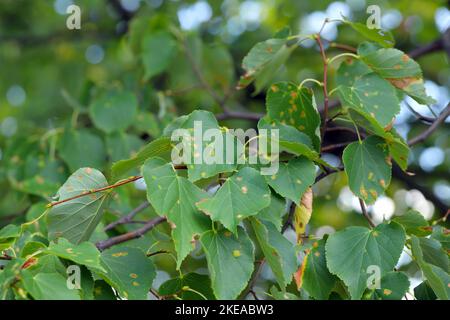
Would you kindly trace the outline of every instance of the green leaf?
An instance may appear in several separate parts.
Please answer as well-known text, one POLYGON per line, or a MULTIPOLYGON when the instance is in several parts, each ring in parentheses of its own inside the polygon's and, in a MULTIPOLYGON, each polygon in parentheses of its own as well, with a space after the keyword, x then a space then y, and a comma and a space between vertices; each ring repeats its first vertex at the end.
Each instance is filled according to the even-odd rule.
POLYGON ((196 273, 189 273, 179 277, 169 280, 163 283, 159 288, 159 294, 165 296, 176 295, 183 300, 201 300, 206 298, 208 300, 214 300, 215 298, 211 286, 211 281, 208 275, 204 275, 196 273))
POLYGON ((106 272, 99 273, 105 281, 115 288, 119 295, 130 300, 145 300, 150 289, 153 281, 156 275, 155 267, 149 258, 139 249, 130 247, 121 247, 117 246, 103 251, 101 255, 101 263, 106 272))
POLYGON ((65 131, 59 144, 58 150, 61 157, 68 165, 71 172, 73 172, 82 167, 89 167, 100 168, 104 165, 106 158, 106 153, 104 144, 102 139, 98 136, 85 129, 80 129, 74 130, 70 129, 65 131))
POLYGON ((358 52, 361 58, 371 69, 390 82, 394 86, 411 97, 419 103, 429 105, 436 103, 435 100, 427 95, 424 86, 420 65, 403 52, 397 49, 381 49, 369 43, 362 43, 358 48, 358 52))
POLYGON ((344 281, 348 288, 352 299, 360 299, 367 286, 367 280, 370 275, 368 267, 373 265, 380 268, 380 277, 393 270, 399 258, 405 243, 405 234, 403 228, 396 223, 392 222, 389 224, 381 224, 372 230, 364 227, 359 227, 355 226, 349 227, 330 236, 327 241, 326 246, 326 256, 328 269, 334 274, 344 281))
POLYGON ((45 249, 46 253, 55 255, 61 258, 69 260, 81 265, 95 269, 103 270, 103 269, 100 263, 100 253, 94 244, 89 242, 84 242, 78 245, 74 245, 65 239, 63 238, 59 238, 57 243, 52 242, 46 251, 45 249))
POLYGON ((94 300, 117 300, 116 296, 111 286, 108 285, 108 283, 102 280, 98 280, 94 282, 94 288, 93 290, 94 300))
POLYGON ((285 151, 295 155, 304 155, 308 158, 315 161, 319 160, 319 156, 317 152, 313 148, 311 140, 307 135, 301 132, 297 129, 289 125, 285 125, 275 120, 271 120, 264 116, 258 123, 258 129, 261 135, 261 130, 267 130, 267 134, 268 140, 272 143, 278 144, 280 151, 285 151), (278 130, 278 137, 271 135, 273 129, 278 130))
POLYGON ((36 300, 80 300, 79 290, 72 290, 67 287, 66 280, 61 274, 57 273, 40 273, 33 275, 30 271, 26 270, 22 270, 22 282, 26 291, 36 300))
POLYGON ((433 290, 437 297, 442 300, 448 300, 450 296, 450 286, 449 288, 450 278, 448 272, 443 270, 437 266, 431 264, 426 261, 425 262, 424 253, 422 250, 421 242, 419 238, 413 235, 411 237, 411 250, 413 255, 419 266, 422 270, 425 277, 428 283, 433 290))
POLYGON ((436 300, 437 297, 436 296, 432 289, 427 282, 428 281, 425 281, 421 283, 421 284, 414 288, 414 295, 417 300, 436 300))
POLYGON ((287 292, 284 290, 279 290, 276 286, 272 286, 270 289, 270 295, 273 299, 278 300, 301 300, 300 297, 296 296, 296 295, 289 292, 287 292))
POLYGON ((395 300, 401 300, 408 290, 410 283, 407 276, 402 272, 397 272, 393 271, 388 273, 382 277, 380 282, 381 288, 379 289, 375 289, 372 294, 372 299, 395 300))
POLYGON ((254 248, 252 243, 245 231, 240 226, 238 229, 238 236, 236 237, 230 232, 225 230, 217 231, 209 231, 203 234, 200 239, 201 244, 206 255, 213 291, 217 299, 235 299, 245 287, 251 276, 254 268, 254 248))
POLYGON ((269 206, 270 202, 270 191, 263 177, 255 169, 248 167, 244 167, 231 177, 227 178, 225 182, 216 193, 213 198, 202 200, 197 203, 197 207, 208 215, 214 221, 219 221, 229 230, 236 234, 238 224, 245 218, 256 214, 262 209, 269 206))
POLYGON ((326 262, 325 249, 325 240, 314 241, 311 248, 308 252, 302 265, 303 269, 301 281, 302 287, 314 298, 320 300, 324 300, 328 298, 338 278, 329 272, 326 262))
POLYGON ((438 225, 434 227, 431 237, 432 238, 439 241, 447 252, 450 252, 450 234, 446 228, 438 225))
POLYGON ((183 163, 187 164, 189 181, 195 181, 211 177, 219 173, 232 171, 236 169, 237 165, 237 152, 234 152, 235 144, 233 144, 233 150, 228 150, 226 143, 227 139, 234 139, 229 141, 239 142, 227 132, 222 132, 214 115, 210 112, 202 110, 197 110, 185 117, 181 117, 175 120, 164 132, 168 135, 174 135, 176 129, 184 129, 186 132, 177 132, 181 135, 176 134, 177 137, 181 138, 181 142, 174 146, 174 151, 190 150, 190 157, 183 163), (210 141, 204 141, 203 136, 206 130, 214 129, 221 133, 217 136, 213 136, 210 141), (208 151, 223 151, 218 154, 218 161, 212 161, 212 163, 207 162, 204 154, 211 155, 208 151), (227 152, 234 151, 232 161, 227 161, 227 152), (196 142, 197 133, 201 141, 196 142), (194 128, 197 124, 197 129, 194 128))
POLYGON ((344 19, 344 23, 348 25, 353 29, 364 37, 369 40, 374 41, 384 47, 390 47, 394 46, 395 42, 394 38, 390 32, 386 30, 379 29, 373 28, 375 29, 370 29, 364 24, 356 22, 352 22, 344 19))
POLYGON ((398 216, 392 220, 402 225, 405 229, 407 234, 409 235, 413 234, 419 236, 426 236, 432 233, 431 232, 428 222, 425 219, 423 215, 417 211, 413 210, 408 210, 404 215, 398 216))
POLYGON ((364 43, 359 46, 358 51, 361 60, 367 64, 372 70, 384 78, 395 79, 411 77, 421 77, 422 73, 419 64, 412 59, 403 52, 397 49, 391 48, 384 48, 376 49, 370 46, 370 44, 364 43))
POLYGON ((390 183, 391 177, 391 165, 388 158, 388 149, 383 140, 375 136, 370 136, 360 143, 355 142, 347 146, 343 153, 343 161, 348 180, 349 186, 353 193, 368 203, 373 203, 379 195, 384 193, 385 190, 390 183))
POLYGON ((366 64, 359 60, 355 59, 347 59, 342 62, 339 67, 336 74, 336 85, 339 86, 341 85, 347 87, 352 87, 356 80, 360 79, 363 76, 372 72, 370 68, 366 64))
POLYGON ((111 134, 106 137, 106 146, 108 154, 110 157, 111 161, 118 161, 125 158, 133 157, 139 151, 143 144, 143 141, 137 136, 129 134, 122 132, 116 132, 111 134))
POLYGON ((207 216, 203 214, 197 209, 195 204, 200 201, 209 197, 209 195, 185 178, 177 175, 172 165, 159 158, 151 158, 145 162, 142 168, 142 172, 147 186, 147 197, 157 213, 162 216, 166 216, 172 225, 172 236, 177 254, 177 268, 180 268, 181 263, 193 248, 194 237, 202 233, 210 228, 210 222, 207 216))
MULTIPOLYGON (((51 208, 47 216, 48 232, 49 241, 60 237, 65 238, 74 244, 78 244, 84 241, 88 241, 101 219, 109 192, 99 192, 62 203, 51 208)), ((95 169, 89 168, 81 168, 72 174, 59 190, 57 195, 59 200, 64 200, 90 190, 105 187, 109 184, 101 172, 95 169)))
POLYGON ((96 127, 108 133, 116 131, 124 130, 131 125, 137 113, 138 103, 136 98, 133 93, 127 91, 123 92, 112 92, 104 95, 97 99, 91 104, 89 109, 90 115, 96 127))
POLYGON ((370 73, 357 78, 355 80, 352 86, 339 86, 337 90, 340 100, 344 108, 351 108, 372 117, 383 127, 388 126, 393 120, 400 110, 399 101, 394 87, 386 80, 374 73, 370 73))
POLYGON ((267 183, 280 195, 293 201, 298 205, 300 204, 301 198, 306 189, 313 184, 315 180, 316 170, 314 163, 305 157, 292 158, 287 162, 280 162, 278 171, 276 174, 269 176, 264 176, 267 183))
POLYGON ((276 229, 274 225, 269 222, 262 221, 252 218, 251 221, 257 240, 265 257, 275 276, 279 285, 283 290, 291 282, 292 276, 298 267, 295 249, 291 242, 290 242, 276 229))
POLYGON ((144 77, 146 81, 154 76, 159 74, 166 70, 170 64, 176 52, 176 43, 172 36, 167 32, 161 31, 146 35, 143 40, 142 45, 142 60, 144 65, 145 71, 145 75, 144 77))
POLYGON ((256 216, 259 220, 262 220, 270 222, 275 226, 278 231, 281 231, 282 225, 282 218, 286 211, 286 200, 283 198, 272 192, 271 191, 271 196, 270 205, 259 212, 256 216))
POLYGON ((435 239, 429 238, 418 238, 420 247, 422 251, 423 260, 427 263, 434 265, 442 269, 447 272, 449 271, 449 259, 446 251, 442 247, 441 243, 435 239))
POLYGON ((21 228, 18 226, 11 224, 4 227, 0 230, 0 251, 8 248, 12 246, 12 245, 15 241, 15 239, 19 237, 21 232, 20 233, 21 228))
POLYGON ((312 91, 307 88, 303 88, 299 89, 295 84, 288 82, 279 82, 274 84, 273 84, 267 92, 266 99, 266 107, 269 118, 280 121, 281 123, 290 125, 296 128, 310 137, 316 150, 319 150, 320 146, 320 118, 312 91))
POLYGON ((170 151, 172 147, 170 139, 166 137, 161 137, 154 140, 139 150, 139 152, 135 155, 129 159, 123 160, 116 162, 112 165, 112 173, 114 177, 119 177, 130 171, 132 169, 141 166, 147 159, 158 156, 162 156, 170 151))
POLYGON ((244 58, 242 63, 242 67, 245 71, 245 74, 241 78, 239 82, 238 88, 245 88, 256 79, 255 90, 255 94, 260 92, 278 70, 285 62, 296 47, 296 45, 292 45, 285 39, 276 38, 274 39, 270 39, 257 43, 244 58))

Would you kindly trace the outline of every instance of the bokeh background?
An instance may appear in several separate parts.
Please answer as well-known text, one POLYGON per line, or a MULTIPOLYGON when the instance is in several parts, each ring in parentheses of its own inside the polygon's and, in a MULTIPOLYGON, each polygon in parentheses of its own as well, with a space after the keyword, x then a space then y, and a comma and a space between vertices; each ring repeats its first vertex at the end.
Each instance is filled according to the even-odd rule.
MULTIPOLYGON (((108 174, 112 162, 129 156, 147 142, 159 136, 165 125, 173 118, 199 108, 221 113, 220 108, 210 94, 202 88, 181 45, 167 71, 150 79, 146 79, 142 60, 147 53, 141 46, 146 33, 171 26, 181 30, 205 77, 219 96, 227 98, 227 105, 231 110, 264 112, 264 92, 253 96, 251 87, 241 91, 233 89, 242 71, 240 64, 244 56, 255 43, 266 39, 285 26, 289 26, 293 34, 318 32, 325 18, 339 18, 343 15, 354 21, 365 22, 368 16, 366 9, 371 3, 381 6, 381 26, 394 34, 397 48, 408 52, 441 38, 450 25, 450 12, 446 1, 414 0, 380 1, 350 0, 343 1, 249 0, 245 1, 105 0, 0 0, 0 226, 31 219, 39 214, 45 204, 71 172, 67 158, 76 157, 79 164, 95 166, 108 174), (116 89, 131 90, 139 99, 139 113, 133 125, 120 135, 107 135, 94 128, 86 108, 103 92, 116 89), (83 148, 65 144, 62 137, 67 128, 87 132, 96 139, 96 156, 88 152, 78 155, 83 148), (66 7, 75 3, 81 7, 81 30, 68 30, 66 26, 66 7)), ((414 208, 429 220, 441 217, 450 205, 450 129, 449 120, 425 142, 413 148, 409 160, 409 171, 415 175, 395 173, 391 187, 368 209, 377 223, 414 208)), ((314 187, 314 211, 308 232, 318 236, 352 225, 364 224, 358 201, 346 186, 345 174, 339 173, 326 178, 314 187)), ((406 140, 428 127, 411 110, 429 118, 437 114, 449 103, 450 71, 446 50, 439 50, 422 56, 417 60, 422 66, 427 92, 438 102, 429 108, 406 97, 394 126, 406 140)), ((291 80, 297 83, 306 78, 322 78, 321 58, 314 42, 304 42, 272 80, 291 80)), ((137 206, 145 197, 141 184, 120 189, 107 213, 105 224, 137 206)), ((323 31, 329 56, 342 52, 329 45, 334 42, 355 46, 363 39, 347 27, 331 22, 323 31)), ((156 247, 171 247, 162 227, 134 243, 148 248, 149 239, 156 247)), ((173 271, 173 261, 161 256, 157 283, 167 280, 173 271)), ((420 272, 412 266, 408 254, 403 254, 399 266, 417 280, 420 272)), ((250 120, 226 120, 226 126, 246 128, 255 125, 250 120)), ((203 257, 194 252, 188 265, 193 270, 203 266, 203 257)), ((332 164, 339 164, 341 150, 325 155, 332 164)), ((150 207, 139 215, 141 219, 154 215, 150 207)), ((270 270, 265 268, 261 279, 271 280, 270 270)), ((111 235, 98 231, 95 236, 100 239, 111 235)), ((266 292, 269 284, 261 282, 259 289, 266 292)), ((286 236, 295 242, 295 233, 288 231, 286 236)), ((318 89, 316 94, 320 106, 323 99, 318 89)), ((336 67, 330 70, 331 86, 336 67)), ((124 232, 135 226, 123 226, 124 232)))

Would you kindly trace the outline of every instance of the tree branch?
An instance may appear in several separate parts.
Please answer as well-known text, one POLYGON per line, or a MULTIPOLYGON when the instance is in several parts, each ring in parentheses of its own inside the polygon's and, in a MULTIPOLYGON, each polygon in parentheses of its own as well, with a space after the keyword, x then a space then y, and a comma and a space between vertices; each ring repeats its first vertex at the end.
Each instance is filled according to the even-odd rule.
POLYGON ((364 201, 360 198, 359 197, 359 201, 360 205, 363 215, 366 219, 371 227, 374 228, 375 226, 375 225, 367 211, 364 201))
POLYGON ((150 206, 150 204, 148 201, 144 201, 144 202, 130 212, 130 213, 111 223, 104 228, 104 231, 108 231, 116 227, 116 226, 128 223, 140 212, 150 206))
POLYGON ((96 244, 97 248, 101 251, 109 248, 115 245, 134 239, 139 238, 159 224, 167 220, 165 217, 156 217, 156 218, 149 220, 144 226, 140 228, 126 233, 118 236, 113 237, 103 241, 101 241, 96 244))
POLYGON ((436 120, 424 131, 420 134, 408 141, 408 145, 411 146, 422 142, 430 136, 446 119, 446 118, 450 116, 450 103, 449 103, 436 120))

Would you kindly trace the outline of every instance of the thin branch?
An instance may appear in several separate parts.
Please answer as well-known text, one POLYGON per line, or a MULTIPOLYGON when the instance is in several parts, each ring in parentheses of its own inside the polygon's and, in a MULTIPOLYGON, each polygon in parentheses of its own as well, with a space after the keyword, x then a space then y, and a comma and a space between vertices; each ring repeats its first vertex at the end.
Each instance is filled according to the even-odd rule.
POLYGON ((374 222, 371 219, 367 211, 364 201, 360 198, 359 197, 359 201, 360 205, 363 215, 366 219, 372 228, 376 227, 375 226, 374 222))
POLYGON ((335 149, 339 149, 345 147, 349 144, 353 142, 354 141, 348 141, 346 142, 339 143, 328 145, 326 146, 321 148, 322 153, 323 152, 326 152, 331 151, 335 149))
POLYGON ((247 120, 252 121, 257 121, 262 118, 265 115, 261 113, 244 112, 238 111, 230 111, 216 115, 216 117, 218 120, 239 119, 247 120))
POLYGON ((351 52, 352 53, 357 53, 357 49, 354 47, 347 45, 334 42, 332 42, 328 45, 332 48, 335 48, 340 49, 351 52))
POLYGON ((329 101, 327 85, 328 69, 328 60, 325 54, 325 51, 322 43, 320 34, 318 34, 315 38, 317 43, 318 43, 322 59, 323 65, 323 82, 322 80, 323 86, 322 85, 323 90, 324 100, 323 119, 324 119, 321 133, 322 141, 326 130, 327 125, 328 113, 328 105, 329 101))
POLYGON ((420 134, 408 141, 408 146, 412 146, 421 142, 422 142, 430 136, 446 119, 446 118, 450 116, 450 103, 449 103, 436 120, 424 131, 420 134))
POLYGON ((0 255, 0 260, 12 260, 12 257, 6 254, 2 255, 0 255))
POLYGON ((412 108, 412 107, 409 103, 405 102, 406 107, 410 110, 417 119, 423 121, 427 123, 431 123, 435 121, 436 119, 436 118, 424 116, 412 108))
POLYGON ((101 241, 96 244, 97 248, 101 251, 109 248, 115 245, 134 239, 138 238, 142 236, 146 233, 154 228, 154 227, 167 220, 165 217, 157 217, 148 221, 144 226, 140 228, 126 233, 118 236, 113 237, 103 241, 101 241))
POLYGON ((145 209, 151 205, 148 201, 144 201, 144 202, 130 212, 130 213, 111 223, 104 228, 104 231, 108 231, 114 228, 119 225, 125 224, 131 222, 132 220, 137 214, 145 209))

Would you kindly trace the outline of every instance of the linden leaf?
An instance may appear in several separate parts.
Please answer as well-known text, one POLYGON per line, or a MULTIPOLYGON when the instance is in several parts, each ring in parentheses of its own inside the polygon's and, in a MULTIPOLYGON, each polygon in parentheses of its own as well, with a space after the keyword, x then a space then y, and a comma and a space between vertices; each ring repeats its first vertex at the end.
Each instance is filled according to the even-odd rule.
POLYGON ((343 153, 343 161, 346 174, 347 174, 349 186, 353 193, 368 203, 373 203, 379 195, 384 193, 385 190, 390 183, 391 177, 391 164, 389 159, 388 148, 386 144, 381 138, 375 136, 371 136, 361 142, 355 142, 347 146, 343 153))
POLYGON ((287 82, 279 82, 271 85, 267 92, 266 99, 266 105, 268 117, 272 119, 277 120, 282 123, 290 125, 307 134, 311 139, 317 151, 320 146, 320 118, 312 91, 307 88, 303 88, 299 89, 295 84, 287 82))
POLYGON ((208 231, 203 234, 200 239, 207 261, 210 274, 213 291, 217 299, 235 299, 246 286, 252 274, 254 267, 254 246, 243 228, 238 227, 237 236, 226 230, 216 231, 208 231))
POLYGON ((144 252, 136 248, 120 246, 116 246, 102 252, 101 257, 101 264, 105 272, 99 272, 99 274, 107 283, 113 287, 121 297, 132 300, 146 300, 153 281, 156 275, 155 267, 150 259, 146 256, 144 252))
MULTIPOLYGON (((78 244, 84 241, 88 241, 100 221, 102 217, 108 195, 109 194, 105 192, 94 193, 53 206, 49 212, 47 219, 49 241, 60 237, 65 238, 74 244, 78 244)), ((108 184, 105 178, 101 172, 95 169, 89 168, 81 168, 72 174, 59 190, 57 195, 59 201, 87 192, 91 190, 106 187, 108 184)))
POLYGON ((147 197, 157 213, 161 216, 166 216, 173 226, 172 232, 172 236, 177 254, 177 268, 179 268, 183 260, 193 249, 194 239, 195 235, 199 235, 210 228, 210 222, 207 216, 203 214, 196 208, 195 204, 200 201, 209 198, 209 195, 185 178, 177 175, 172 165, 159 158, 151 158, 146 161, 142 167, 142 172, 147 188, 147 197))
POLYGON ((374 73, 370 73, 355 79, 355 80, 352 86, 338 86, 337 91, 342 105, 347 108, 351 108, 373 117, 383 128, 389 125, 400 110, 399 101, 397 97, 396 92, 392 85, 387 81, 374 73))
POLYGON ((367 286, 368 277, 372 274, 368 270, 369 266, 378 266, 381 278, 393 269, 399 258, 404 246, 406 237, 403 228, 396 223, 392 222, 389 224, 381 224, 372 230, 362 227, 353 226, 332 234, 327 240, 326 247, 326 257, 328 269, 334 274, 344 281, 348 288, 352 299, 360 299, 367 286))
POLYGON ((263 177, 254 169, 249 167, 245 167, 227 179, 214 196, 213 198, 203 200, 197 203, 197 207, 211 217, 212 221, 219 221, 229 230, 236 234, 238 224, 245 218, 256 214, 262 209, 269 206, 270 202, 270 191, 263 177))
POLYGON ((296 253, 293 245, 276 229, 274 225, 269 222, 260 221, 252 217, 251 221, 257 240, 266 259, 273 272, 278 283, 283 290, 291 281, 293 273, 296 271, 297 265, 296 253))

